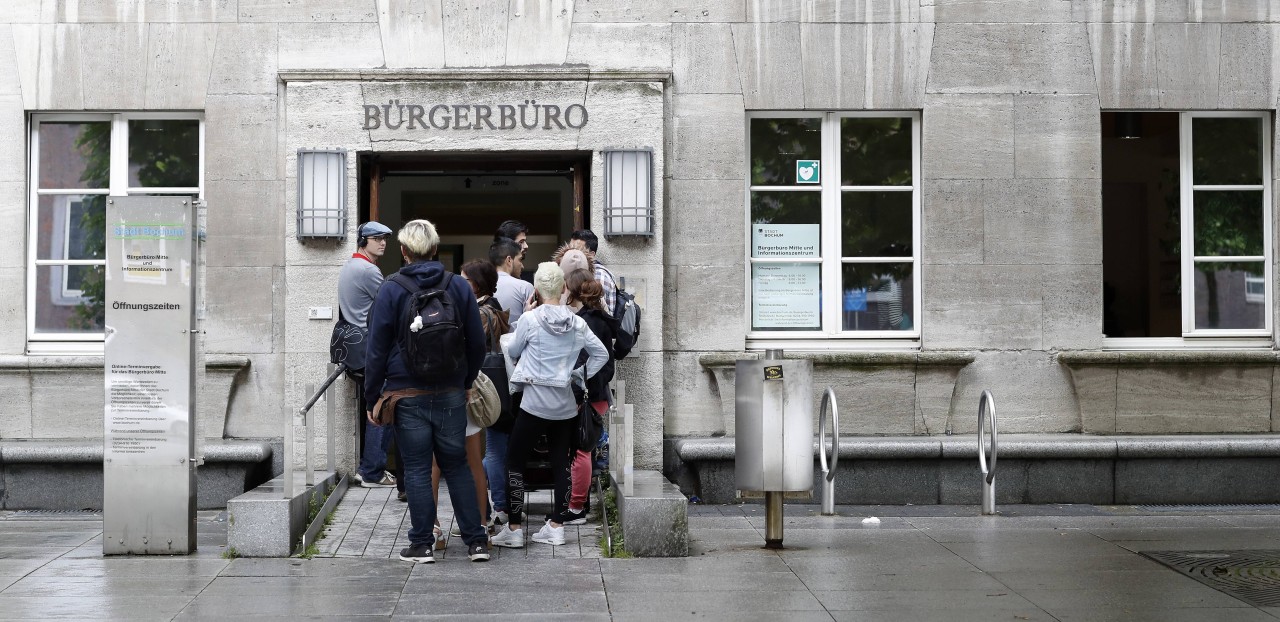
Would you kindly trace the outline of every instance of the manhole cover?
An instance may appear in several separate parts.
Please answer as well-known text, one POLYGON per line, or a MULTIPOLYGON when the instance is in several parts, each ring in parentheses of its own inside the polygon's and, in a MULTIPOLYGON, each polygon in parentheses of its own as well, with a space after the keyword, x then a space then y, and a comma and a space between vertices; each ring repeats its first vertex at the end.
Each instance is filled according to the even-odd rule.
POLYGON ((1142 554, 1224 593, 1259 607, 1280 607, 1280 550, 1225 550, 1221 551, 1147 551, 1142 554))
POLYGON ((1174 504, 1158 505, 1137 505, 1133 506, 1136 510, 1146 512, 1222 513, 1280 512, 1280 504, 1174 504))

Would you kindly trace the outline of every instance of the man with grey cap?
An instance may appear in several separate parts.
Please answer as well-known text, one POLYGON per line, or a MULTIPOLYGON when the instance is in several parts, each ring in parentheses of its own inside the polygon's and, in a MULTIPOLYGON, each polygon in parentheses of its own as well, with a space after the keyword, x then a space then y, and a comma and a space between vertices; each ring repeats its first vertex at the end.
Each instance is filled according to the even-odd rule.
MULTIPOLYGON (((381 223, 371 221, 360 225, 357 230, 357 250, 342 268, 339 274, 338 292, 340 319, 354 325, 367 332, 369 314, 375 298, 384 280, 382 272, 375 262, 386 252, 387 238, 393 231, 381 223)), ((364 442, 357 478, 363 487, 395 486, 395 477, 386 471, 387 453, 393 436, 392 425, 377 426, 365 419, 364 442)), ((361 369, 363 369, 363 351, 359 355, 361 369)), ((361 412, 366 410, 362 405, 361 412)))

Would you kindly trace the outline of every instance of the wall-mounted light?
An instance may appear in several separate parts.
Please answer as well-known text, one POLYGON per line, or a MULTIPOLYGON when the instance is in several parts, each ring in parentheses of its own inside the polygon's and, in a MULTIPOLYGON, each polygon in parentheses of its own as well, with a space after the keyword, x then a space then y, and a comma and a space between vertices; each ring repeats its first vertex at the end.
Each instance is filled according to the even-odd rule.
POLYGON ((346 235, 347 210, 346 151, 339 149, 300 149, 297 156, 298 170, 298 183, 297 238, 342 238, 346 235))
POLYGON ((638 150, 609 150, 604 152, 605 210, 605 236, 631 235, 652 236, 654 232, 652 149, 638 150))

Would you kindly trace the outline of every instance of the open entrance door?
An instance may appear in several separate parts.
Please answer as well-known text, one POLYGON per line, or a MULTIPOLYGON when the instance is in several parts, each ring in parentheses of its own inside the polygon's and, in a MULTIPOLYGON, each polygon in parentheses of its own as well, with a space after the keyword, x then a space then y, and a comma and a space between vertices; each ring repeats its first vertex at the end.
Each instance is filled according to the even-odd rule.
MULTIPOLYGON (((369 153, 360 155, 360 221, 377 220, 397 231, 408 220, 424 218, 435 224, 441 238, 439 258, 447 269, 457 272, 465 261, 486 257, 495 231, 504 220, 515 219, 529 227, 526 271, 535 271, 538 262, 548 260, 556 247, 576 229, 589 228, 587 204, 590 152, 526 153, 522 154, 407 154, 369 153)), ((385 273, 399 268, 402 259, 393 237, 380 264, 385 273)))

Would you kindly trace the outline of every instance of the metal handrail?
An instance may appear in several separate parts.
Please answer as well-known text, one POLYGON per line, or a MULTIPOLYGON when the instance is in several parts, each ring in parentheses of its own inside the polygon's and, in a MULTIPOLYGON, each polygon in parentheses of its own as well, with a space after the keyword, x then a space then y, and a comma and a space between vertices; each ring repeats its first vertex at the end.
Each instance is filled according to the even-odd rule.
POLYGON ((838 462, 839 424, 837 399, 833 387, 828 387, 824 392, 820 408, 818 439, 818 450, 822 475, 821 484, 822 488, 821 511, 822 515, 834 515, 834 479, 838 462), (831 456, 828 461, 825 445, 828 418, 831 422, 831 456))
POLYGON ((978 454, 980 470, 983 477, 982 500, 982 515, 993 515, 997 514, 995 507, 995 485, 996 465, 998 449, 998 434, 995 403, 994 398, 989 390, 984 390, 981 395, 978 408, 978 454), (988 425, 990 429, 990 461, 986 456, 986 445, 984 439, 988 425))
MULTIPOLYGON (((331 373, 305 404, 295 414, 304 420, 305 483, 308 487, 314 485, 313 449, 312 434, 314 427, 310 413, 311 409, 337 379, 347 368, 344 362, 332 368, 331 373)), ((283 461, 283 497, 290 500, 294 495, 293 468, 293 429, 295 413, 286 409, 285 436, 284 443, 285 455, 283 461)), ((335 471, 335 444, 334 440, 335 410, 335 402, 332 395, 327 400, 327 471, 335 471)), ((312 390, 308 385, 307 390, 312 390)))

